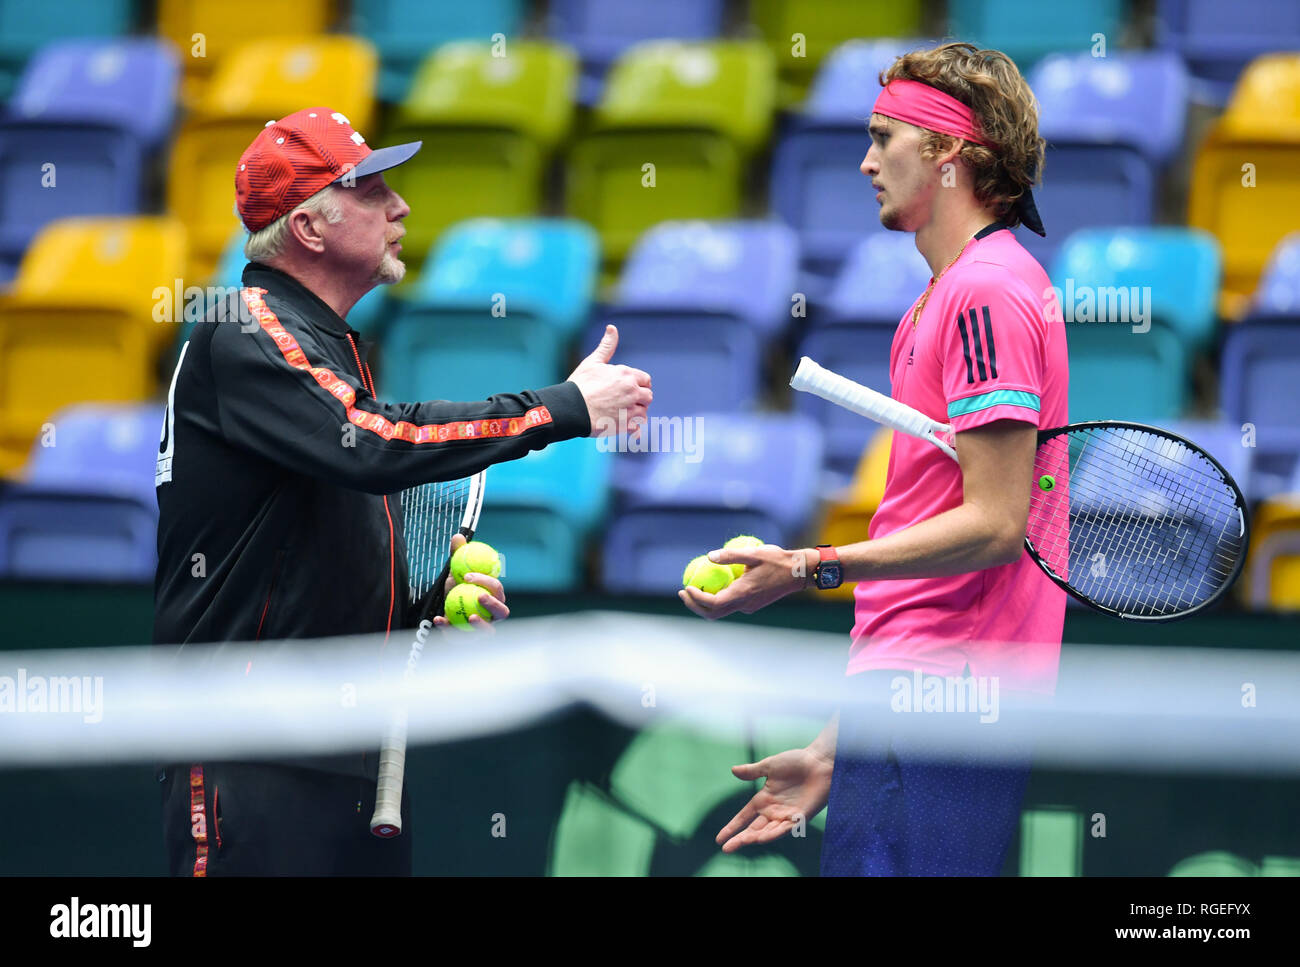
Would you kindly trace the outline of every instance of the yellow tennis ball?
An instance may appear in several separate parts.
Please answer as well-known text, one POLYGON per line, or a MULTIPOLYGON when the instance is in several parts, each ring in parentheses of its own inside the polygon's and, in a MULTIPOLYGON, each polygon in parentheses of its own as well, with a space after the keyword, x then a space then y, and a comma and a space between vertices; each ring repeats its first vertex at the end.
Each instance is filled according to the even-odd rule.
POLYGON ((476 614, 486 621, 493 621, 493 616, 480 602, 480 597, 490 595, 487 590, 475 584, 457 584, 447 596, 443 612, 451 624, 461 630, 472 630, 469 620, 470 616, 476 614))
POLYGON ((501 575, 501 561, 498 552, 488 544, 480 541, 470 541, 462 546, 452 555, 450 568, 453 579, 459 584, 465 582, 465 575, 470 572, 482 574, 495 578, 501 575))
MULTIPOLYGON (((723 546, 725 550, 750 549, 764 546, 764 541, 752 535, 742 535, 730 539, 723 546)), ((723 565, 729 567, 733 575, 733 580, 742 576, 745 572, 747 566, 737 563, 723 565)))
POLYGON ((687 566, 683 574, 683 587, 692 586, 708 593, 716 593, 730 584, 733 578, 729 566, 716 564, 708 560, 707 556, 702 555, 693 559, 687 566))

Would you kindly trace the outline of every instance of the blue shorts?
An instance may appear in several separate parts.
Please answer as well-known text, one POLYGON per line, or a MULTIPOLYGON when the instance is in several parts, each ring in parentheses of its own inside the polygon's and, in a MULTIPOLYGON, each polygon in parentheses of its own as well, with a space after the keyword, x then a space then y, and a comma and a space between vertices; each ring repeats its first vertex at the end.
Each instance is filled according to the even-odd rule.
MULTIPOLYGON (((1018 824, 1021 804, 1030 769, 1031 750, 1023 746, 1014 758, 990 764, 971 752, 938 760, 932 746, 921 752, 922 742, 906 734, 882 733, 878 717, 872 724, 856 722, 852 709, 842 710, 821 860, 822 876, 998 876, 1018 824)), ((863 681, 864 688, 878 689, 902 672, 873 672, 852 676, 863 681)), ((993 728, 970 717, 971 728, 993 728)))

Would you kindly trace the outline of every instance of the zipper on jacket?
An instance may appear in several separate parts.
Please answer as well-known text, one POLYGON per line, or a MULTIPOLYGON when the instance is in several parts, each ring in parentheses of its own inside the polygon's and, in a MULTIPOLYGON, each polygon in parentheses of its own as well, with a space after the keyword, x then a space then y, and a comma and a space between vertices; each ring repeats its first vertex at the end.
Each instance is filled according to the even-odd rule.
POLYGON ((269 611, 269 607, 275 589, 278 573, 284 554, 284 550, 277 550, 274 560, 267 596, 261 614, 255 637, 255 640, 260 640, 264 624, 269 611))

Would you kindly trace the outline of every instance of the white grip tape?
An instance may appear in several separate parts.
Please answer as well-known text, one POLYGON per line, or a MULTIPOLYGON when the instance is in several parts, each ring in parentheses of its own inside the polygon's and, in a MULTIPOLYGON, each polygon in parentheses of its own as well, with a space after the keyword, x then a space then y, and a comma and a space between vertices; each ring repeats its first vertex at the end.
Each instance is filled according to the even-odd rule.
POLYGON ((394 836, 401 832, 401 800, 404 781, 404 765, 407 737, 407 717, 404 709, 396 712, 381 750, 378 768, 378 780, 375 809, 371 822, 371 831, 379 835, 394 836))
POLYGON ((951 427, 939 423, 912 408, 824 368, 808 357, 802 357, 790 384, 794 389, 810 393, 888 427, 919 437, 930 437, 950 431, 951 427))

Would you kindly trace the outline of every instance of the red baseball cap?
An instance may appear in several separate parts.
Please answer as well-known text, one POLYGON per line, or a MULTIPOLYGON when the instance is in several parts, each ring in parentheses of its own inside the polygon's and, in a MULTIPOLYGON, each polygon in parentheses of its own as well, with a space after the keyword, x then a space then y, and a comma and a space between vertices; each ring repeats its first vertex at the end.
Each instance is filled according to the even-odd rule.
POLYGON ((240 158, 235 181, 238 212, 246 228, 252 233, 264 228, 331 183, 363 177, 404 163, 422 147, 420 141, 372 150, 343 114, 323 106, 295 112, 278 121, 269 121, 240 158))

